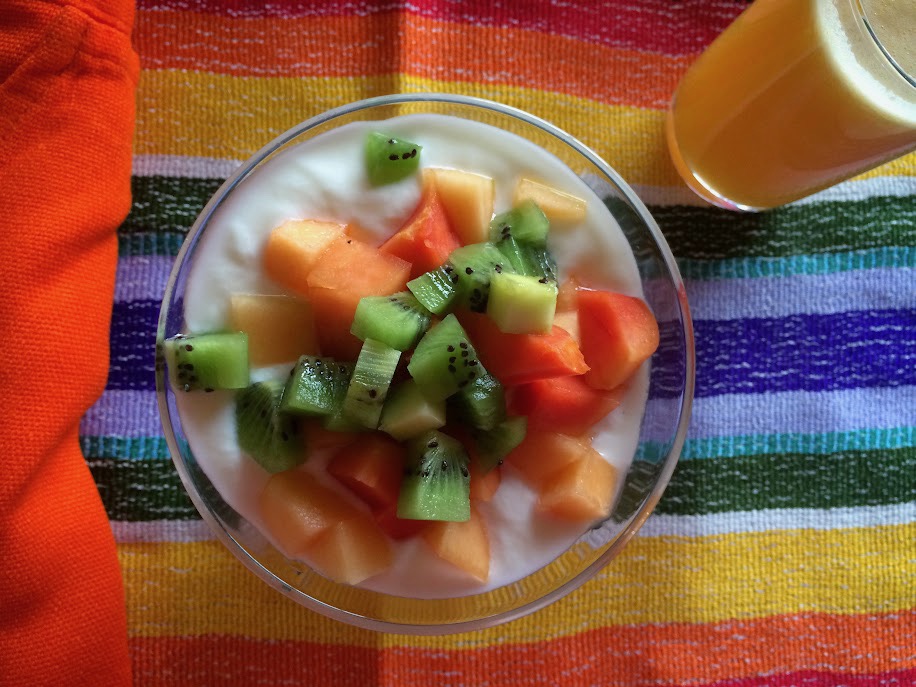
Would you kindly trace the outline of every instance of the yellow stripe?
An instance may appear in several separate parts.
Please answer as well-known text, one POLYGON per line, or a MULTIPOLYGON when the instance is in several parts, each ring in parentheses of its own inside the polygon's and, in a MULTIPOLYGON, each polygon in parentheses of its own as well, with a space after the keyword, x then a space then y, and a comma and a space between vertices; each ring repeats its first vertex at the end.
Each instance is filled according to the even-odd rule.
MULTIPOLYGON (((410 639, 411 646, 453 648, 542 640, 547 627, 553 637, 606 626, 652 623, 709 623, 729 620, 802 613, 856 614, 890 612, 916 607, 916 564, 915 560, 916 522, 902 525, 846 530, 808 530, 732 534, 699 538, 634 538, 621 556, 592 581, 558 603, 526 619, 483 632, 436 639, 410 639)), ((260 639, 297 640, 376 647, 404 644, 404 639, 355 630, 304 610, 251 575, 217 542, 177 544, 125 544, 118 547, 127 590, 130 633, 135 636, 238 635, 260 639)))
MULTIPOLYGON (((595 101, 560 94, 495 84, 449 82, 394 75, 346 78, 242 78, 204 73, 148 70, 142 73, 138 96, 136 153, 141 154, 162 154, 237 159, 247 158, 276 136, 300 122, 333 107, 369 97, 395 92, 443 91, 488 98, 531 112, 559 126, 593 148, 630 183, 669 186, 681 184, 670 162, 664 137, 664 111, 605 105, 595 101)), ((912 156, 886 165, 863 176, 913 175, 912 156)))

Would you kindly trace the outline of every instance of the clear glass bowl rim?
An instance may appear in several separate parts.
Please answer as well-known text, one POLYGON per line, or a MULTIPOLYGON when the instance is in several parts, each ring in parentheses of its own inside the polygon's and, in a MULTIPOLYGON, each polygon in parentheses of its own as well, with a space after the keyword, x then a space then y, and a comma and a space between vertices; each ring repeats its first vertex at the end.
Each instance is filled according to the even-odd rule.
POLYGON ((617 172, 596 153, 577 139, 549 122, 517 108, 482 98, 446 93, 401 93, 368 98, 328 110, 300 123, 276 137, 243 163, 220 187, 206 204, 189 231, 175 259, 165 288, 157 326, 157 351, 164 340, 168 311, 186 255, 220 203, 250 172, 275 151, 307 131, 339 117, 372 108, 403 104, 441 103, 483 109, 518 119, 558 139, 581 155, 602 172, 637 213, 658 247, 676 293, 686 347, 684 388, 676 433, 656 481, 639 510, 631 516, 621 532, 600 556, 571 579, 535 600, 508 610, 481 618, 438 624, 415 624, 397 623, 364 616, 329 605, 290 586, 261 564, 225 528, 198 492, 186 465, 172 425, 166 389, 168 382, 163 368, 156 366, 157 401, 165 438, 174 464, 187 494, 211 531, 250 571, 273 588, 304 607, 341 622, 361 628, 389 633, 430 636, 473 631, 492 627, 526 616, 559 600, 589 580, 619 553, 642 526, 656 506, 674 471, 687 434, 693 400, 695 380, 695 354, 693 326, 684 285, 674 257, 659 227, 639 197, 617 172))

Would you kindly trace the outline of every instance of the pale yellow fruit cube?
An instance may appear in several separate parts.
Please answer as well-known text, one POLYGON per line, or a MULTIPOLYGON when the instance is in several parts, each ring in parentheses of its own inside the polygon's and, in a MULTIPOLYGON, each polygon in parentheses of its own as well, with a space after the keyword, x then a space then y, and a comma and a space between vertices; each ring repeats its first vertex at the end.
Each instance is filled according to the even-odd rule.
POLYGON ((232 294, 230 301, 230 329, 248 333, 250 364, 255 365, 268 365, 296 361, 300 355, 319 355, 319 348, 311 305, 303 299, 282 295, 232 294))
POLYGON ((495 197, 495 182, 491 177, 455 169, 443 168, 427 168, 423 170, 424 184, 432 184, 437 190, 453 230, 463 245, 485 242, 489 236, 489 224, 493 216, 495 197))
POLYGON ((586 217, 587 204, 586 200, 528 178, 521 178, 516 185, 514 197, 514 202, 516 206, 527 200, 535 202, 551 222, 558 222, 571 223, 581 221, 586 217))

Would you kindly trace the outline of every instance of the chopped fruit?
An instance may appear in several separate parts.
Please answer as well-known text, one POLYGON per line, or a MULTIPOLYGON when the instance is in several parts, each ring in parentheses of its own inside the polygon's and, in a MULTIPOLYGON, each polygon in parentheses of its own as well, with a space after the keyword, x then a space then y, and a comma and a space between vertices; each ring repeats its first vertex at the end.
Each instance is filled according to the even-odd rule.
POLYGON ((503 272, 494 275, 491 279, 487 309, 487 314, 497 325, 502 332, 512 334, 546 334, 551 331, 556 307, 557 287, 546 279, 503 272))
POLYGON ((443 399, 433 400, 424 395, 414 379, 408 379, 391 389, 382 410, 379 429, 400 440, 404 440, 443 426, 446 420, 446 405, 443 399))
POLYGON ((422 305, 435 315, 442 315, 447 311, 458 296, 458 277, 452 265, 446 264, 437 269, 427 272, 408 282, 407 287, 422 305))
POLYGON ((167 339, 164 343, 164 352, 172 386, 177 391, 190 392, 200 390, 207 392, 217 389, 241 389, 249 385, 249 368, 248 335, 242 332, 190 335, 180 335, 167 339))
POLYGON ((231 329, 247 333, 249 362, 253 365, 268 365, 297 360, 302 354, 318 355, 319 348, 311 306, 307 301, 283 295, 233 294, 230 299, 229 321, 231 329))
POLYGON ((449 256, 449 263, 454 270, 453 274, 457 277, 456 285, 457 291, 456 303, 476 312, 486 312, 491 279, 504 271, 509 272, 513 270, 501 252, 492 243, 480 243, 460 247, 449 256))
POLYGON ((505 420, 492 429, 488 430, 478 430, 472 432, 475 447, 475 451, 481 471, 487 473, 503 463, 504 459, 523 442, 527 433, 527 417, 517 416, 505 420))
POLYGON ((553 431, 577 436, 583 434, 619 406, 624 391, 622 387, 612 391, 597 390, 588 385, 580 375, 546 380, 539 380, 511 388, 509 395, 509 410, 512 414, 523 415, 528 418, 528 427, 533 431, 553 431))
POLYGON ((484 521, 473 508, 467 522, 433 522, 422 533, 423 539, 432 550, 442 559, 465 571, 481 582, 486 582, 489 577, 490 557, 489 540, 484 521))
POLYGON ((398 517, 397 512, 397 503, 377 509, 373 511, 373 515, 378 525, 387 535, 396 540, 402 540, 413 537, 423 531, 433 521, 425 520, 417 520, 398 517))
POLYGON ((507 271, 513 271, 521 275, 532 276, 539 279, 544 278, 548 281, 555 284, 557 280, 557 265, 550 253, 545 248, 518 241, 514 237, 510 236, 494 244, 512 269, 507 271))
POLYGON ((478 461, 472 458, 470 462, 470 497, 471 501, 490 502, 501 484, 501 471, 492 469, 485 471, 481 468, 478 461))
POLYGON ((506 413, 505 391, 502 385, 495 377, 479 366, 482 372, 472 381, 451 398, 450 403, 456 412, 457 417, 474 429, 483 430, 490 430, 494 428, 505 419, 506 413))
POLYGON ((338 359, 354 360, 359 351, 362 343, 349 332, 360 299, 367 296, 386 296, 405 289, 410 271, 410 264, 397 257, 383 253, 376 248, 355 239, 345 239, 332 245, 321 256, 308 276, 309 296, 312 303, 316 322, 320 323, 317 329, 322 352, 338 359))
POLYGON ((449 314, 446 318, 428 330, 418 344, 412 355, 408 370, 423 392, 432 400, 442 400, 453 394, 474 380, 479 374, 483 374, 475 351, 461 325, 453 314, 449 314))
POLYGON ((439 194, 453 230, 463 245, 485 242, 488 238, 489 226, 493 213, 495 194, 495 183, 493 179, 482 175, 455 169, 435 168, 425 168, 423 172, 424 183, 434 187, 439 194))
POLYGON ((590 368, 584 379, 595 388, 611 390, 621 385, 655 352, 659 343, 659 331, 656 319, 643 300, 621 294, 604 291, 578 290, 578 308, 582 353, 590 368))
POLYGON ((340 363, 331 358, 322 358, 311 356, 301 356, 287 381, 279 408, 284 412, 300 415, 319 416, 327 416, 335 414, 341 408, 353 371, 353 363, 340 363))
POLYGON ((523 480, 533 488, 539 491, 559 472, 571 463, 581 460, 587 451, 591 450, 587 442, 577 438, 555 432, 532 431, 527 434, 521 444, 506 456, 506 463, 517 469, 523 480))
POLYGON ((568 332, 572 339, 581 347, 581 342, 580 331, 578 321, 578 313, 574 310, 557 311, 554 316, 554 325, 568 332))
POLYGON ((309 452, 332 451, 337 450, 358 440, 362 439, 365 435, 362 431, 357 432, 337 431, 324 427, 321 418, 303 418, 300 422, 300 428, 303 433, 309 452))
POLYGON ((582 374, 589 369, 577 345, 568 332, 554 325, 549 334, 507 334, 502 332, 491 318, 482 314, 461 312, 460 320, 472 342, 482 364, 505 385, 513 385, 540 379, 582 374))
POLYGON ((366 339, 358 356, 343 403, 343 412, 345 417, 370 429, 377 428, 385 399, 400 357, 400 351, 372 339, 366 339))
POLYGON ((336 491, 321 484, 313 475, 299 471, 287 471, 273 475, 268 481, 259 499, 261 516, 268 534, 286 553, 295 558, 300 558, 305 555, 308 544, 324 531, 343 520, 351 518, 358 513, 355 507, 346 502, 336 491))
POLYGON ((392 506, 396 503, 403 473, 406 450, 403 445, 379 433, 370 433, 360 440, 347 445, 336 452, 328 462, 327 471, 335 478, 366 503, 372 509, 392 506))
POLYGON ((276 379, 253 384, 240 392, 236 399, 235 417, 238 446, 267 471, 273 473, 288 470, 304 462, 306 457, 305 446, 296 419, 280 410, 280 404, 285 385, 276 379))
POLYGON ((558 287, 557 312, 572 311, 577 311, 578 305, 578 298, 577 291, 582 285, 576 277, 570 276, 561 282, 558 287))
POLYGON ((431 431, 412 440, 408 448, 408 464, 405 469, 399 493, 397 513, 399 517, 421 520, 465 521, 469 518, 470 504, 469 489, 470 477, 467 452, 459 441, 438 431, 431 431))
POLYGON ((600 520, 608 517, 617 489, 617 470, 590 446, 581 459, 571 463, 552 475, 540 492, 537 509, 565 520, 586 522, 600 520))
POLYGON ((534 202, 529 200, 518 205, 511 210, 496 216, 490 223, 490 241, 495 243, 511 237, 520 242, 532 245, 545 246, 549 229, 549 220, 542 210, 534 202))
POLYGON ((392 137, 380 132, 372 132, 367 136, 365 148, 366 165, 367 175, 371 184, 375 186, 385 185, 399 181, 416 172, 419 167, 420 154, 422 147, 415 143, 392 137))
POLYGON ((424 195, 420 204, 404 226, 380 247, 381 251, 398 257, 412 264, 410 276, 413 280, 426 272, 435 270, 445 263, 452 251, 460 247, 459 241, 452 229, 437 191, 431 186, 424 195))
POLYGON ((360 299, 351 328, 351 333, 361 340, 374 339, 400 351, 405 351, 414 347, 429 325, 431 314, 408 290, 387 296, 371 296, 360 299))
POLYGON ((578 222, 585 218, 588 204, 585 200, 528 178, 521 178, 515 187, 514 204, 520 204, 526 201, 534 201, 550 221, 567 222, 578 222))
POLYGON ((264 250, 264 267, 268 276, 282 286, 302 295, 308 295, 307 277, 318 259, 334 242, 344 240, 344 225, 313 220, 289 220, 272 231, 264 250))
POLYGON ((336 523, 317 536, 307 547, 307 559, 314 569, 335 581, 355 585, 388 569, 392 563, 393 555, 390 544, 377 524, 370 516, 360 514, 343 521, 336 523))

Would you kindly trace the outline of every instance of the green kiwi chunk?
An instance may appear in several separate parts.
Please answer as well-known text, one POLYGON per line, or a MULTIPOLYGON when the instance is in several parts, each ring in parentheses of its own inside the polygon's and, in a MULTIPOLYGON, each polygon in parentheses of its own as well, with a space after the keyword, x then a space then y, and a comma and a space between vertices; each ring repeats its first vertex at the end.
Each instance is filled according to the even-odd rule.
POLYGON ((547 217, 537 204, 531 200, 527 200, 507 212, 498 215, 490 222, 490 240, 494 243, 513 236, 517 241, 536 246, 545 247, 550 224, 547 217))
POLYGON ((367 174, 371 185, 376 186, 385 185, 399 181, 415 173, 419 167, 420 154, 422 147, 415 143, 378 132, 370 132, 366 138, 365 151, 365 159, 367 174))
POLYGON ((546 279, 507 273, 496 275, 492 281, 488 303, 487 314, 496 324, 501 331, 508 334, 545 334, 551 331, 555 314, 558 291, 557 285, 546 279))
POLYGON ((478 457, 478 465, 485 474, 502 463, 506 456, 524 440, 527 432, 527 418, 523 416, 514 416, 504 420, 489 430, 477 430, 472 432, 472 437, 476 444, 478 457))
POLYGON ((338 362, 328 357, 300 356, 286 383, 279 410, 289 413, 312 416, 329 416, 339 410, 345 396, 353 370, 353 364, 338 362))
POLYGON ((457 304, 466 307, 475 312, 485 312, 489 295, 490 281, 495 274, 514 271, 498 248, 493 243, 480 243, 464 246, 453 251, 448 258, 457 275, 457 304))
POLYGON ((506 418, 506 405, 504 388, 496 378, 480 366, 481 372, 474 380, 449 399, 449 403, 453 406, 458 416, 470 427, 481 430, 492 430, 506 418))
POLYGON ((377 296, 363 297, 358 303, 350 332, 361 340, 373 339, 399 351, 405 351, 414 347, 429 325, 431 314, 409 290, 386 296, 377 296))
POLYGON ((449 314, 442 321, 430 328, 417 344, 407 368, 409 373, 426 396, 433 400, 441 400, 447 398, 472 382, 483 370, 468 336, 454 314, 449 314))
POLYGON ((227 333, 210 333, 194 335, 177 335, 164 341, 164 355, 169 370, 171 384, 176 391, 192 392, 202 390, 208 392, 218 389, 241 389, 247 387, 249 382, 248 335, 243 332, 227 333))
POLYGON ((427 272, 408 282, 407 287, 415 297, 427 310, 436 315, 442 315, 450 308, 457 295, 457 285, 458 277, 452 265, 447 263, 434 270, 427 272))
POLYGON ((419 436, 408 443, 408 458, 400 488, 397 509, 397 517, 406 519, 462 522, 470 520, 470 475, 468 465, 468 455, 461 443, 455 439, 438 431, 430 431, 419 436))
POLYGON ((545 277, 550 281, 557 283, 557 266, 554 259, 546 247, 534 245, 520 241, 511 236, 499 241, 496 246, 516 273, 527 276, 533 276, 539 278, 545 277))
POLYGON ((373 339, 366 339, 363 344, 349 383, 342 407, 344 416, 356 423, 370 429, 377 429, 385 399, 400 357, 401 352, 373 339))
POLYGON ((238 441, 240 448, 271 474, 290 469, 302 463, 306 456, 304 442, 295 418, 281 411, 279 405, 284 389, 283 381, 271 380, 252 384, 239 392, 236 399, 235 416, 238 441))
POLYGON ((413 379, 407 379, 390 390, 381 414, 379 429, 399 440, 404 440, 430 430, 442 427, 446 421, 446 405, 444 400, 432 400, 427 397, 413 379))

